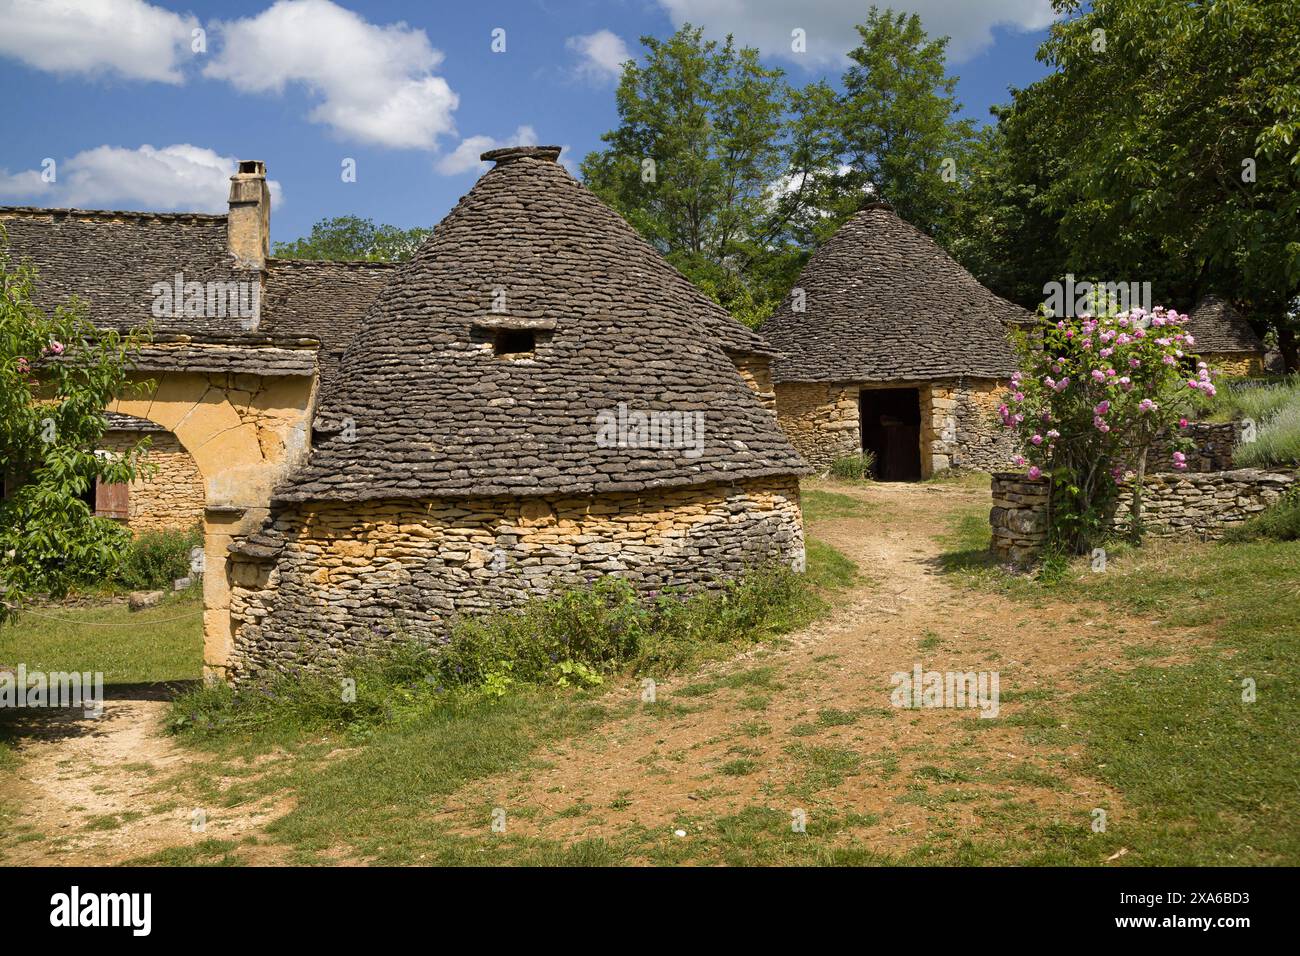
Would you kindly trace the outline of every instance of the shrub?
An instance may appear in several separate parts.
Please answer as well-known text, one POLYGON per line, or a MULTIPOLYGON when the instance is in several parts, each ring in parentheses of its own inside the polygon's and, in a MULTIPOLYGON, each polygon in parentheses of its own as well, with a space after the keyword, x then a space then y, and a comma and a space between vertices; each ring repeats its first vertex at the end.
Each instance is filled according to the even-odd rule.
POLYGON ((859 454, 841 457, 833 461, 830 467, 830 473, 833 477, 845 480, 871 480, 875 467, 875 456, 873 451, 864 451, 859 454))
POLYGON ((1228 530, 1223 539, 1229 542, 1244 542, 1258 540, 1291 541, 1300 540, 1300 487, 1292 487, 1283 497, 1267 510, 1254 516, 1242 525, 1228 530))
POLYGON ((1015 336, 1022 369, 1011 376, 1011 389, 997 412, 1004 425, 1020 438, 1023 453, 1013 459, 1018 466, 1028 465, 1029 478, 1049 477, 1052 484, 1052 542, 1076 553, 1086 553, 1092 541, 1104 533, 1120 481, 1130 467, 1134 470, 1130 525, 1134 536, 1140 535, 1142 486, 1148 449, 1160 432, 1174 434, 1174 468, 1184 469, 1186 439, 1177 435, 1197 399, 1213 398, 1218 391, 1204 362, 1188 377, 1182 370, 1196 341, 1182 328, 1187 317, 1158 307, 1152 312, 1085 314, 1053 321, 1045 317, 1032 335, 1022 332, 1015 336))
POLYGON ((1241 443, 1234 452, 1234 460, 1237 465, 1249 467, 1265 467, 1277 465, 1300 464, 1300 388, 1298 388, 1285 404, 1280 404, 1268 417, 1256 419, 1256 433, 1254 441, 1241 443))
POLYGON ((191 571, 191 552, 196 547, 203 547, 202 529, 197 526, 187 531, 164 530, 140 533, 128 546, 112 575, 113 583, 128 590, 147 590, 170 587, 174 580, 189 575, 191 571))

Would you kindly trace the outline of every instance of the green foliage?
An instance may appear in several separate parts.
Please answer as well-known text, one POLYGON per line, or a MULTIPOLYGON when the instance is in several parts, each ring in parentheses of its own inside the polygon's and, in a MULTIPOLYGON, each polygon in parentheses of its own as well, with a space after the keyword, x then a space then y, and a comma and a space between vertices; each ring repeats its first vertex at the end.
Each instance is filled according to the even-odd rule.
POLYGON ((834 460, 830 467, 830 475, 839 479, 857 481, 871 481, 875 466, 875 456, 873 451, 864 451, 859 454, 841 457, 834 460))
MULTIPOLYGON (((1192 338, 1181 328, 1186 316, 1157 307, 1149 317, 1140 311, 1042 320, 1033 334, 1022 332, 1014 336, 1022 370, 1012 375, 1011 389, 998 411, 1004 425, 1017 433, 1024 453, 1016 462, 1030 465, 1029 477, 1049 476, 1052 482, 1051 535, 1056 545, 1081 554, 1107 529, 1120 478, 1132 468, 1135 493, 1128 526, 1136 539, 1140 534, 1141 490, 1148 450, 1158 434, 1178 435, 1178 422, 1192 407, 1197 395, 1215 396, 1216 391, 1204 362, 1193 379, 1185 376, 1179 364, 1192 338)), ((1175 467, 1181 467, 1185 438, 1173 438, 1175 467)))
POLYGON ((347 260, 399 262, 408 260, 431 233, 431 229, 416 227, 405 229, 386 224, 376 225, 371 219, 354 216, 342 216, 323 219, 314 224, 310 235, 290 242, 276 243, 274 255, 282 258, 316 260, 347 260))
POLYGON ((130 590, 170 589, 174 580, 190 575, 192 550, 203 545, 202 527, 196 527, 188 531, 150 531, 139 534, 130 542, 113 574, 114 583, 130 590))
POLYGON ((840 151, 851 171, 842 184, 852 193, 866 188, 873 195, 889 200, 901 217, 931 235, 943 237, 959 194, 956 175, 963 167, 967 144, 974 134, 971 122, 957 119, 959 105, 953 96, 958 78, 945 73, 946 38, 929 39, 918 15, 880 11, 872 6, 864 23, 856 27, 862 43, 848 54, 852 64, 843 76, 844 93, 836 109, 840 151), (953 160, 949 178, 943 178, 943 160, 953 160))
POLYGON ((1189 308, 1201 294, 1214 291, 1230 299, 1257 323, 1274 323, 1293 363, 1295 319, 1286 315, 1300 288, 1300 245, 1295 226, 1300 210, 1300 86, 1294 55, 1300 44, 1300 20, 1286 4, 1267 0, 1219 0, 1213 3, 1169 3, 1164 0, 1062 0, 1056 5, 1066 16, 1056 23, 1038 55, 1054 72, 1014 94, 1013 106, 999 111, 1000 124, 992 146, 1004 155, 983 157, 990 175, 970 197, 965 223, 976 228, 957 246, 978 275, 1025 305, 1034 283, 1060 278, 1062 271, 1114 281, 1152 281, 1154 299, 1189 308))
POLYGON ((99 456, 94 453, 107 425, 103 410, 116 398, 149 385, 128 381, 127 355, 142 339, 94 327, 76 298, 48 314, 33 303, 37 273, 27 262, 16 266, 9 260, 6 236, 0 230, 0 472, 15 489, 0 504, 0 623, 34 593, 60 598, 76 583, 105 578, 116 566, 129 541, 129 533, 110 520, 96 518, 84 500, 98 482, 125 483, 148 470, 140 458, 147 447, 146 440, 119 456, 99 456))
POLYGON ((1242 542, 1262 540, 1283 541, 1300 541, 1300 487, 1293 486, 1284 496, 1263 512, 1253 516, 1242 525, 1228 530, 1223 537, 1226 542, 1242 542))

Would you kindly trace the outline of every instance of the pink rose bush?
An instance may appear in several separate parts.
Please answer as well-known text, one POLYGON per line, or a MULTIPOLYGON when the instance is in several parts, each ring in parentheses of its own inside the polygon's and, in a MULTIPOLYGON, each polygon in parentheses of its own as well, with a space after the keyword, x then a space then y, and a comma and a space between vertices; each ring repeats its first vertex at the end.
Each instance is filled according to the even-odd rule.
MULTIPOLYGON (((1022 370, 1013 375, 1010 388, 997 413, 1003 426, 1018 435, 1020 451, 1012 460, 1019 467, 1029 466, 1029 478, 1047 477, 1053 483, 1053 534, 1061 544, 1082 552, 1104 528, 1121 480, 1131 475, 1139 494, 1134 496, 1134 530, 1140 521, 1140 488, 1149 448, 1158 434, 1166 433, 1175 444, 1187 441, 1178 437, 1195 396, 1216 394, 1209 370, 1191 351, 1195 339, 1183 329, 1188 316, 1159 307, 1148 313, 1140 309, 1124 313, 1045 320, 1031 332, 1017 337, 1022 370)), ((1180 450, 1172 456, 1176 468, 1186 468, 1185 454, 1180 450)))

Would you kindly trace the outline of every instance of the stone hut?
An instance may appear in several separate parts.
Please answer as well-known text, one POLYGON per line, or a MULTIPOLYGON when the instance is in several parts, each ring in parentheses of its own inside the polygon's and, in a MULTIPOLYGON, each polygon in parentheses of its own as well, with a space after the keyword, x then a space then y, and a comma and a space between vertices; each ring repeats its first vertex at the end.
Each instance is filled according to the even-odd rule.
POLYGON ((1226 300, 1214 294, 1202 298, 1190 314, 1186 329, 1194 336, 1196 353, 1213 369, 1228 376, 1258 376, 1264 373, 1265 348, 1262 341, 1244 317, 1226 300))
POLYGON ((811 465, 824 470, 839 458, 866 450, 875 453, 877 479, 917 480, 954 467, 992 470, 1005 467, 1014 448, 995 420, 995 409, 1016 365, 1007 327, 1033 322, 1032 314, 990 292, 925 234, 899 218, 887 203, 866 205, 812 256, 793 290, 761 330, 781 355, 773 364, 779 422, 794 445, 811 465))
POLYGON ((376 298, 317 407, 310 456, 274 490, 270 517, 257 532, 236 538, 230 546, 232 644, 224 658, 228 677, 307 665, 339 651, 404 638, 444 641, 458 616, 517 606, 527 598, 610 574, 624 576, 643 592, 702 589, 774 560, 803 568, 798 478, 805 468, 772 413, 768 346, 691 285, 626 223, 557 164, 558 147, 514 147, 483 154, 494 164, 376 298))

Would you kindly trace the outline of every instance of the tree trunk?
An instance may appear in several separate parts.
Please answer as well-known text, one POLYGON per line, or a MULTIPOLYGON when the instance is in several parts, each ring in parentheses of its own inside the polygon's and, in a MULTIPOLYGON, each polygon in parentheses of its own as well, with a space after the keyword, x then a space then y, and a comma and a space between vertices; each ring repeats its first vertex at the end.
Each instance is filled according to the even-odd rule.
POLYGON ((1139 453, 1136 465, 1136 470, 1130 506, 1130 538, 1135 545, 1141 545, 1141 529, 1142 497, 1147 457, 1148 446, 1144 444, 1139 453))
POLYGON ((1300 370, 1300 345, 1297 341, 1296 331, 1279 325, 1278 330, 1278 338, 1279 350, 1282 355, 1285 369, 1288 373, 1300 370))

